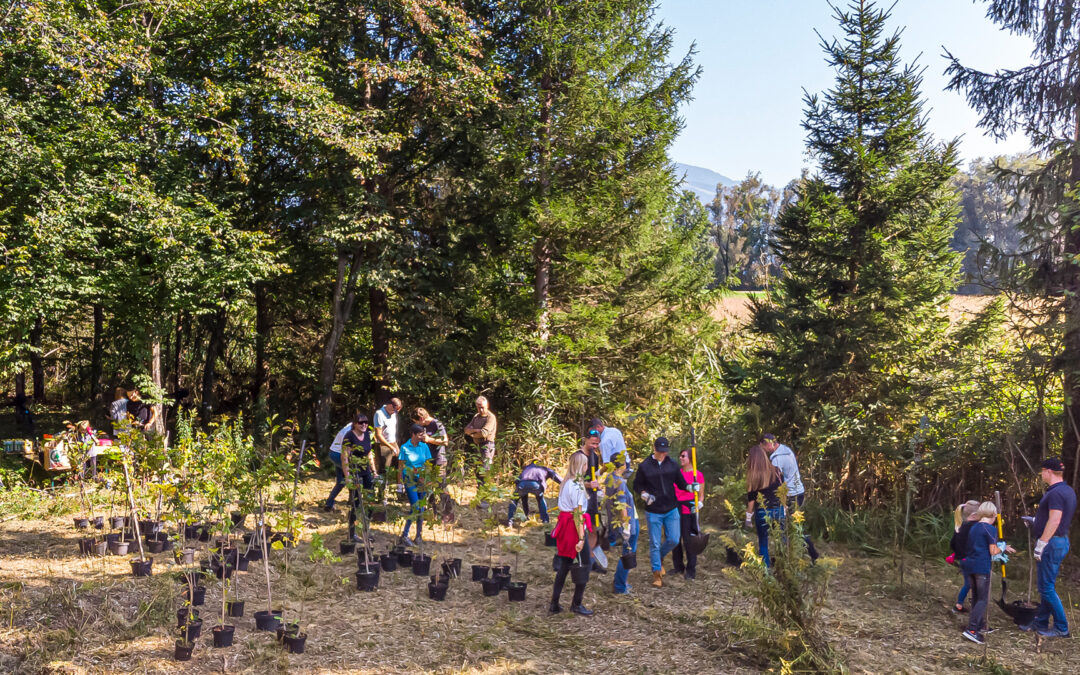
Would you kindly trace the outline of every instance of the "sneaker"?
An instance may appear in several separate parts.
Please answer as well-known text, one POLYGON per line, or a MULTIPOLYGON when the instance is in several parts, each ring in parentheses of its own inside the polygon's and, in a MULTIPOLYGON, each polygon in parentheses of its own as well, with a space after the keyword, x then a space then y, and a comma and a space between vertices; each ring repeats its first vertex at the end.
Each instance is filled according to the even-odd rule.
POLYGON ((414 547, 414 542, 406 536, 402 536, 399 540, 400 545, 407 547, 414 547))
POLYGON ((363 538, 359 535, 354 533, 351 537, 351 541, 358 543, 363 543, 363 538))
POLYGON ((977 632, 974 632, 969 630, 965 630, 962 635, 965 638, 977 644, 984 644, 985 642, 983 635, 977 632))
POLYGON ((687 580, 696 580, 696 571, 692 570, 686 570, 684 573, 684 578, 687 580))
POLYGON ((325 504, 321 509, 325 512, 333 512, 334 510, 334 505, 332 504, 325 504))
POLYGON ((594 612, 580 605, 571 606, 571 612, 583 616, 593 616, 594 612))
POLYGON ((1052 638, 1062 637, 1066 638, 1071 637, 1070 632, 1064 632, 1055 627, 1049 627, 1046 629, 1038 629, 1037 634, 1044 637, 1054 637, 1052 638))
POLYGON ((554 614, 560 613, 563 610, 559 604, 551 604, 549 607, 549 613, 554 614))
POLYGON ((1039 630, 1047 630, 1037 626, 1033 620, 1031 623, 1023 624, 1018 625, 1019 630, 1025 632, 1029 632, 1039 630))
POLYGON ((952 613, 957 615, 964 614, 968 613, 968 609, 962 605, 958 604, 953 606, 951 610, 952 613))
POLYGON ((632 588, 629 586, 627 586, 626 590, 622 591, 617 590, 613 589, 613 594, 616 595, 631 595, 632 588))
POLYGON ((989 627, 984 627, 980 632, 984 635, 988 635, 993 633, 997 631, 998 630, 997 628, 989 627))

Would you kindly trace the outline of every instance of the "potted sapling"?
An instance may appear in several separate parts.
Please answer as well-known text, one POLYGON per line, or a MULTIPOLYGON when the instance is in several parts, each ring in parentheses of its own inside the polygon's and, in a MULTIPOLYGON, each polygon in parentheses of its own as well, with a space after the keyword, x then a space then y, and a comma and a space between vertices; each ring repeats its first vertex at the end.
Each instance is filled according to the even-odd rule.
MULTIPOLYGON (((516 577, 519 573, 519 561, 520 555, 527 547, 525 538, 521 536, 512 536, 504 539, 503 546, 504 549, 514 554, 514 574, 516 577)), ((525 600, 527 584, 526 582, 508 580, 505 587, 508 592, 508 599, 513 602, 520 602, 525 600)))
POLYGON ((307 633, 301 631, 301 625, 304 618, 307 597, 309 588, 314 585, 320 576, 317 572, 319 566, 323 565, 328 568, 335 563, 340 562, 341 558, 337 556, 325 546, 320 533, 314 532, 311 538, 308 557, 309 561, 315 564, 316 570, 309 574, 304 575, 300 578, 301 592, 301 599, 299 615, 297 620, 283 624, 282 644, 289 653, 302 654, 305 648, 307 633))
MULTIPOLYGON (((283 578, 285 585, 283 605, 287 602, 288 592, 288 582, 290 578, 290 549, 296 547, 300 541, 302 519, 296 512, 297 492, 300 473, 304 470, 305 466, 316 467, 318 463, 310 461, 305 465, 306 440, 301 445, 298 458, 294 468, 290 463, 290 470, 293 480, 292 489, 283 491, 278 495, 278 500, 285 508, 285 512, 276 519, 276 525, 281 531, 284 536, 279 540, 273 541, 272 549, 284 551, 284 569, 283 578)), ((287 625, 283 612, 281 618, 283 625, 287 625)))
MULTIPOLYGON (((291 465, 282 453, 274 453, 273 448, 274 437, 279 429, 271 418, 270 422, 269 447, 259 451, 255 467, 251 472, 251 485, 258 506, 256 530, 266 587, 266 610, 253 613, 257 630, 275 632, 280 625, 281 611, 273 609, 272 600, 272 586, 269 565, 269 532, 267 524, 267 495, 276 478, 290 473, 291 465)), ((286 442, 291 444, 291 437, 287 435, 286 442)))

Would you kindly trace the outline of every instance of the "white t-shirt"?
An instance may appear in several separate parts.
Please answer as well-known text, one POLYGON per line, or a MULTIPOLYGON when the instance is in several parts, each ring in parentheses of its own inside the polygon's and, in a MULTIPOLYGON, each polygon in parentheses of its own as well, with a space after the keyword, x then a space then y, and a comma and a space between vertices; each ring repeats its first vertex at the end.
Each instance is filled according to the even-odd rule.
POLYGON ((583 513, 587 510, 588 502, 588 495, 584 487, 576 480, 563 481, 559 494, 558 501, 558 507, 560 511, 570 512, 580 507, 583 513))
POLYGON ((336 435, 330 447, 330 452, 340 454, 341 452, 345 435, 352 429, 352 423, 350 422, 343 427, 336 435))
MULTIPOLYGON (((612 427, 605 427, 600 437, 600 449, 602 461, 606 464, 611 461, 612 457, 624 452, 626 448, 624 437, 620 430, 612 427)), ((629 459, 624 457, 624 461, 629 459)))
POLYGON ((374 419, 374 427, 382 430, 382 435, 386 442, 391 443, 396 443, 396 433, 398 421, 398 417, 397 413, 388 415, 385 411, 385 406, 380 408, 375 412, 374 419))

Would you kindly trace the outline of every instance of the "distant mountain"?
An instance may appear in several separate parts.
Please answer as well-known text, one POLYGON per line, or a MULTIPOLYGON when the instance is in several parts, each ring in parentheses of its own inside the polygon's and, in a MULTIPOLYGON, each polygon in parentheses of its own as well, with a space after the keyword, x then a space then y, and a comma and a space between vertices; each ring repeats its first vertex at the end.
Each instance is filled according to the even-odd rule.
POLYGON ((736 181, 709 169, 675 162, 676 176, 682 178, 684 187, 694 192, 702 203, 709 204, 715 197, 717 183, 729 187, 735 185, 736 181))

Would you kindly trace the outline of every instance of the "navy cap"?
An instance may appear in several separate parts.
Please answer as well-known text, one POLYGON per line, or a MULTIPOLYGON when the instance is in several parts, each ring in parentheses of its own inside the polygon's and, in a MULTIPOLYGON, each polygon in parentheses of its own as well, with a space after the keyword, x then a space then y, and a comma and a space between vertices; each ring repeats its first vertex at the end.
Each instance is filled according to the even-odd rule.
POLYGON ((1045 460, 1041 464, 1041 469, 1048 469, 1055 472, 1064 472, 1065 469, 1064 464, 1060 458, 1053 457, 1045 460))
POLYGON ((658 437, 654 443, 654 449, 663 452, 667 452, 669 447, 669 440, 665 437, 658 437))

